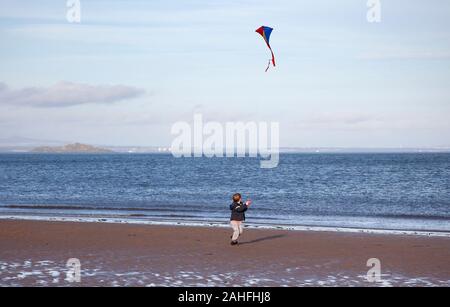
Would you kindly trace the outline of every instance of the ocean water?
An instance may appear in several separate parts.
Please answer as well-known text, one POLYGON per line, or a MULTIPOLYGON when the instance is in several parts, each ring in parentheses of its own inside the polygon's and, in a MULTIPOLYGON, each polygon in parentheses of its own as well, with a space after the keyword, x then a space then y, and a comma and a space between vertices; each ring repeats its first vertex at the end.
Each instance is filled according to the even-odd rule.
POLYGON ((158 154, 0 154, 0 216, 106 217, 137 221, 166 221, 227 222, 232 193, 239 192, 246 198, 251 198, 254 202, 247 215, 248 224, 290 225, 376 229, 439 231, 450 232, 450 153, 389 153, 361 154, 281 154, 279 167, 272 169, 261 169, 257 158, 175 158, 170 155, 158 154))

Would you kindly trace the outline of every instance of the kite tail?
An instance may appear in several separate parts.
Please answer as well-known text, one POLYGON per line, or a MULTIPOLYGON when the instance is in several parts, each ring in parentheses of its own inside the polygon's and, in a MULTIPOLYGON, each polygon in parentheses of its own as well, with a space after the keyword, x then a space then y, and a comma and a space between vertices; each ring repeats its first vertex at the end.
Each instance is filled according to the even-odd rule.
POLYGON ((269 70, 272 60, 269 60, 268 65, 265 71, 266 72, 269 70))
POLYGON ((275 57, 271 47, 269 44, 267 44, 271 52, 272 58, 273 59, 270 59, 267 67, 265 72, 267 72, 269 70, 271 62, 275 68, 276 66, 275 57))
POLYGON ((272 55, 272 62, 274 67, 276 67, 275 58, 274 54, 271 48, 270 48, 272 55))
POLYGON ((272 59, 269 60, 269 64, 267 64, 266 72, 268 71, 270 67, 270 63, 272 63, 273 67, 274 67, 278 66, 275 63, 275 55, 274 55, 271 47, 269 45, 270 51, 272 54, 272 59))

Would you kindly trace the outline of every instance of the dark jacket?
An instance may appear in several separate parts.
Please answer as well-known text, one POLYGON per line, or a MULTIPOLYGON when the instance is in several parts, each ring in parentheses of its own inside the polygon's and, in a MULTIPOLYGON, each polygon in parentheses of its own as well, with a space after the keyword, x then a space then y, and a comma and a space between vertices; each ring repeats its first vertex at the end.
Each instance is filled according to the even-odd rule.
POLYGON ((242 202, 233 202, 230 206, 231 213, 231 217, 230 220, 233 221, 245 221, 245 214, 244 212, 248 209, 247 205, 242 202))

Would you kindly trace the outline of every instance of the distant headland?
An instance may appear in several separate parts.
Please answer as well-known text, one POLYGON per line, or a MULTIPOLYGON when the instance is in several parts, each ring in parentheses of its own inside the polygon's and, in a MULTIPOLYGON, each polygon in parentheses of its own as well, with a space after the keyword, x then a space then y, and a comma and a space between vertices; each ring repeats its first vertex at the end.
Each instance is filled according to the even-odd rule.
POLYGON ((108 149, 97 147, 90 145, 78 143, 73 143, 75 144, 69 144, 62 146, 45 146, 37 147, 32 150, 32 152, 39 153, 110 153, 114 152, 108 149))

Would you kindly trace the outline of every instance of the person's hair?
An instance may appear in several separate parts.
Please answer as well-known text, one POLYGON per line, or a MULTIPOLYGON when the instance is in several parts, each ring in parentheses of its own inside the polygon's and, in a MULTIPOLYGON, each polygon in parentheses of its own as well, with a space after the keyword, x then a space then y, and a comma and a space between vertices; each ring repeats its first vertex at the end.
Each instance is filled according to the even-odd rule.
POLYGON ((233 200, 233 201, 237 202, 241 200, 242 197, 240 193, 235 193, 232 198, 233 200))

